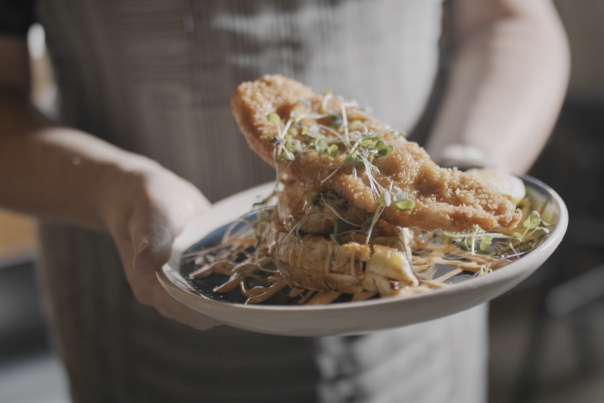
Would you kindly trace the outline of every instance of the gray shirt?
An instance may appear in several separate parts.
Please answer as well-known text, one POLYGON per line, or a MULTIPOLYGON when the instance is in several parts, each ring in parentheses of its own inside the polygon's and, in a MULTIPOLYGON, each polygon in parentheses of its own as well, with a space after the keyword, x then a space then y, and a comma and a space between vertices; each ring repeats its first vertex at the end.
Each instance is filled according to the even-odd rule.
MULTIPOLYGON (((375 116, 391 124, 403 123, 406 129, 412 128, 426 103, 437 68, 441 12, 440 0, 256 0, 39 0, 35 14, 45 28, 60 93, 60 112, 63 123, 85 130, 123 148, 149 156, 195 184, 212 202, 273 178, 273 170, 250 151, 231 114, 229 99, 237 84, 270 73, 280 73, 299 80, 321 91, 326 87, 373 107, 375 116)), ((479 308, 437 321, 365 336, 312 339, 266 336, 223 327, 201 333, 160 317, 153 309, 140 305, 132 296, 111 239, 104 235, 68 226, 43 224, 44 280, 56 342, 65 361, 70 377, 74 400, 80 402, 373 402, 480 402, 484 400, 485 362, 485 308, 479 308)))

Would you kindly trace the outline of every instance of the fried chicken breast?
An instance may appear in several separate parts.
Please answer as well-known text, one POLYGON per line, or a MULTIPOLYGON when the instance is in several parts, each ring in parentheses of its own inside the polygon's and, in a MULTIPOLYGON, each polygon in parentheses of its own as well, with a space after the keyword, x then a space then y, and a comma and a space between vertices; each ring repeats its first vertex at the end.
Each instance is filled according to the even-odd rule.
MULTIPOLYGON (((253 82, 241 83, 232 97, 233 112, 240 128, 251 148, 269 164, 275 166, 275 155, 285 124, 279 126, 266 118, 269 113, 276 113, 282 122, 288 122, 293 112, 304 115, 304 125, 324 128, 327 135, 346 139, 345 134, 329 127, 334 117, 344 119, 344 130, 349 130, 345 122, 354 122, 370 132, 379 133, 385 145, 392 147, 388 153, 372 162, 375 169, 359 169, 345 163, 347 155, 343 151, 332 157, 323 152, 301 152, 294 159, 279 162, 279 168, 298 181, 308 192, 333 192, 358 208, 373 214, 379 206, 379 195, 375 190, 375 184, 388 189, 395 187, 406 193, 415 204, 412 209, 403 212, 392 205, 383 210, 381 219, 395 226, 420 228, 428 231, 437 229, 458 232, 471 230, 475 224, 485 230, 513 226, 521 219, 521 214, 509 200, 475 178, 456 169, 441 168, 434 163, 420 146, 388 131, 388 126, 370 117, 363 111, 334 96, 318 94, 299 82, 277 75, 267 75, 253 82)), ((307 138, 300 127, 290 126, 291 136, 304 145, 307 138)), ((338 144, 338 150, 345 151, 345 144, 338 144)))

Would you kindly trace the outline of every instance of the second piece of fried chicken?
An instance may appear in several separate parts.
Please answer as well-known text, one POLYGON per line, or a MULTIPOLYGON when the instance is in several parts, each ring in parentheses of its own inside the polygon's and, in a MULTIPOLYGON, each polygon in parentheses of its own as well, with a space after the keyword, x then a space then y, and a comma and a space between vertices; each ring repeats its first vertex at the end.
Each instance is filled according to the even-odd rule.
POLYGON ((295 125, 289 125, 286 135, 303 146, 308 145, 309 137, 303 131, 314 128, 328 138, 339 140, 336 155, 329 155, 324 151, 318 152, 308 147, 292 160, 284 160, 277 163, 310 192, 333 192, 368 213, 374 213, 379 206, 379 194, 376 190, 376 184, 385 189, 397 188, 406 193, 416 206, 406 211, 397 210, 393 205, 384 209, 380 219, 397 226, 418 228, 426 230, 468 231, 476 224, 484 230, 515 226, 522 216, 509 200, 475 178, 458 170, 438 167, 420 146, 386 130, 387 126, 371 118, 361 110, 336 97, 318 94, 296 81, 277 75, 273 75, 239 85, 232 98, 233 111, 240 128, 252 149, 271 165, 276 165, 276 148, 282 146, 287 121, 295 114, 295 125), (366 169, 345 163, 349 151, 356 148, 346 137, 350 128, 347 122, 353 122, 364 130, 379 135, 385 145, 392 146, 391 152, 372 161, 374 168, 366 169), (332 121, 338 118, 344 123, 334 129, 332 121), (271 113, 277 114, 281 122, 266 118, 271 113))

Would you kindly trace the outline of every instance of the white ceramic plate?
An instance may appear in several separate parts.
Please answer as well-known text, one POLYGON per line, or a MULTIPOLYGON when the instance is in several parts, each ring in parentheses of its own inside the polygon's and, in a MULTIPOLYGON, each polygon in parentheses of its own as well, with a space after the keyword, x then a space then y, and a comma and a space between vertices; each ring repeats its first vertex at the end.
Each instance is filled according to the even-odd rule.
POLYGON ((256 332, 279 335, 302 336, 317 336, 366 333, 383 329, 403 326, 447 316, 473 307, 493 299, 520 283, 541 266, 559 244, 566 230, 568 222, 568 213, 563 201, 552 189, 536 179, 523 177, 529 195, 535 203, 547 203, 541 217, 555 225, 549 237, 535 249, 518 260, 487 275, 470 279, 446 288, 404 298, 390 298, 312 306, 288 305, 247 305, 209 299, 202 294, 194 282, 181 272, 181 257, 184 251, 205 237, 211 236, 218 229, 232 222, 249 211, 253 203, 259 201, 272 191, 273 184, 266 184, 235 195, 215 204, 212 209, 192 221, 175 241, 170 261, 158 273, 159 281, 173 297, 196 311, 230 326, 256 332))

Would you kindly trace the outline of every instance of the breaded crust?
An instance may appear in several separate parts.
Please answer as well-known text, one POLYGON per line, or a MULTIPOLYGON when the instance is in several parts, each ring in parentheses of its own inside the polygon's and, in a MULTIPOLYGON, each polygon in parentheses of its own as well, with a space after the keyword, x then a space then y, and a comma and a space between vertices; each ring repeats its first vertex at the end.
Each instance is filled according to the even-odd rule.
MULTIPOLYGON (((408 193, 409 198, 415 201, 415 207, 408 211, 400 211, 392 206, 385 209, 381 217, 384 221, 397 226, 418 228, 428 230, 466 231, 477 225, 486 230, 502 227, 514 227, 519 221, 522 215, 509 200, 477 179, 458 170, 438 167, 418 144, 407 141, 400 136, 385 133, 383 142, 393 146, 393 151, 373 162, 380 172, 372 175, 385 189, 395 186, 408 193)), ((324 97, 298 82, 279 75, 267 75, 253 82, 242 83, 235 92, 231 101, 235 117, 251 148, 273 167, 275 145, 271 142, 278 134, 277 126, 267 120, 267 115, 272 112, 278 113, 282 121, 287 121, 293 108, 299 108, 307 113, 340 113, 343 101, 333 96, 324 103, 324 97)), ((374 212, 379 205, 375 193, 371 191, 369 178, 364 170, 353 171, 352 166, 341 167, 345 156, 341 155, 332 160, 313 151, 298 155, 292 163, 281 163, 281 169, 288 167, 288 173, 310 191, 321 192, 334 192, 356 206, 370 213, 374 212)), ((387 127, 382 123, 374 120, 357 108, 346 106, 348 121, 358 120, 373 131, 378 132, 387 127)))

